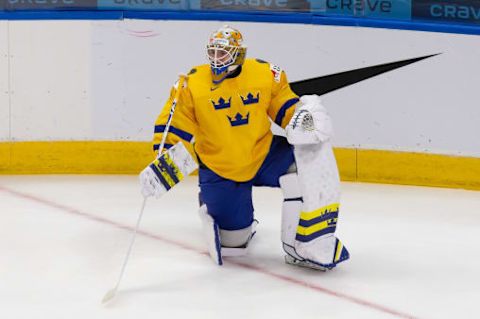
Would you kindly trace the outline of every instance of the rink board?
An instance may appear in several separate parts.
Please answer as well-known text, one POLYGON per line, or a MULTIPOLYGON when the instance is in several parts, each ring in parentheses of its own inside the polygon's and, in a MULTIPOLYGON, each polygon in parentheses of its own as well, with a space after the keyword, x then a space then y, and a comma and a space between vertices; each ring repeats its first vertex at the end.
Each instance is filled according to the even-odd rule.
MULTIPOLYGON (((137 174, 151 161, 154 155, 151 144, 147 142, 28 142, 0 143, 0 174, 137 174)), ((341 179, 345 181, 373 182, 382 183, 435 186, 471 189, 480 189, 480 158, 433 154, 345 148, 335 148, 335 154, 338 163, 341 179)))

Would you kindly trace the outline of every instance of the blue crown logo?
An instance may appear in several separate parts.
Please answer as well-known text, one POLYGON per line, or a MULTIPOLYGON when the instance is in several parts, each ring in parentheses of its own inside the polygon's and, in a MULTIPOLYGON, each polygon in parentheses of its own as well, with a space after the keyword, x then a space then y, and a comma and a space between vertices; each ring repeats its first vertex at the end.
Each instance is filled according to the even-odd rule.
POLYGON ((327 223, 328 227, 335 227, 337 223, 337 218, 332 218, 334 219, 327 220, 327 223))
POLYGON ((248 124, 249 118, 249 112, 245 117, 245 118, 239 113, 237 113, 234 118, 227 116, 229 120, 232 127, 235 126, 245 125, 248 124))
POLYGON ((255 98, 252 93, 248 93, 247 97, 245 98, 242 96, 240 96, 244 105, 255 104, 259 102, 259 94, 258 92, 255 98))
POLYGON ((216 111, 217 110, 223 109, 227 108, 230 108, 231 104, 231 96, 228 100, 228 102, 222 97, 219 98, 218 103, 214 103, 216 102, 212 100, 211 101, 216 111))

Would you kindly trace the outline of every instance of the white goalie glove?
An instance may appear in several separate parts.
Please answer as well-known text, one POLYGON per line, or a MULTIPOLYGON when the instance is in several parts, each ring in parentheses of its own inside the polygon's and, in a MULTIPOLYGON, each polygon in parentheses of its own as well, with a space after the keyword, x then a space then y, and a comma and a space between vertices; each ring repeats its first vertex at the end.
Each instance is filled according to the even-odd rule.
POLYGON ((330 117, 321 102, 319 95, 303 95, 300 99, 295 112, 286 128, 286 135, 289 143, 293 145, 302 145, 315 144, 327 141, 332 135, 332 125, 330 117))
POLYGON ((141 193, 145 197, 154 196, 158 198, 168 191, 196 169, 198 168, 198 165, 182 143, 183 142, 179 142, 163 153, 143 170, 140 174, 141 193))

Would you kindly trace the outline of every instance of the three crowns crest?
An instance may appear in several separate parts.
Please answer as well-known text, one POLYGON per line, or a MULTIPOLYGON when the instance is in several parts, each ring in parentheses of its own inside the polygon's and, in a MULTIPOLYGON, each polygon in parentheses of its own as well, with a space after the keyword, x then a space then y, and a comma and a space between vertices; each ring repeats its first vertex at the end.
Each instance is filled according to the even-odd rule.
MULTIPOLYGON (((232 127, 235 126, 247 125, 249 123, 249 119, 250 113, 248 112, 244 117, 241 113, 237 112, 233 117, 226 115, 232 127)), ((227 101, 224 97, 220 97, 217 101, 213 100, 210 100, 215 110, 220 110, 230 108, 231 106, 232 97, 229 97, 227 101)), ((258 92, 255 97, 252 93, 248 93, 246 97, 240 95, 243 105, 257 104, 259 101, 260 93, 258 92)))
POLYGON ((228 102, 222 97, 220 97, 217 104, 215 101, 211 100, 211 102, 216 110, 224 109, 229 108, 230 108, 231 104, 231 96, 228 100, 228 102))
POLYGON ((259 93, 257 93, 256 98, 252 93, 248 93, 247 97, 245 98, 242 96, 240 96, 244 105, 255 104, 259 102, 259 93))
POLYGON ((248 124, 249 118, 249 111, 244 118, 240 113, 238 113, 233 117, 231 117, 227 115, 228 120, 229 119, 231 126, 237 126, 244 125, 248 124))

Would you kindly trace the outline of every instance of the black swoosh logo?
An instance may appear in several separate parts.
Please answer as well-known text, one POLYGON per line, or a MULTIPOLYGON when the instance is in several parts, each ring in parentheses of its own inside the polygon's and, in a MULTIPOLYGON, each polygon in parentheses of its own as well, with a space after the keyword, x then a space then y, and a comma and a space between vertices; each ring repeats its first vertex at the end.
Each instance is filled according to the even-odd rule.
POLYGON ((210 90, 213 91, 219 88, 218 86, 216 87, 211 87, 210 90))
POLYGON ((372 66, 343 72, 299 81, 290 83, 292 89, 298 96, 309 94, 313 94, 322 95, 365 80, 376 76, 402 67, 440 54, 440 53, 414 58, 395 62, 372 66))

